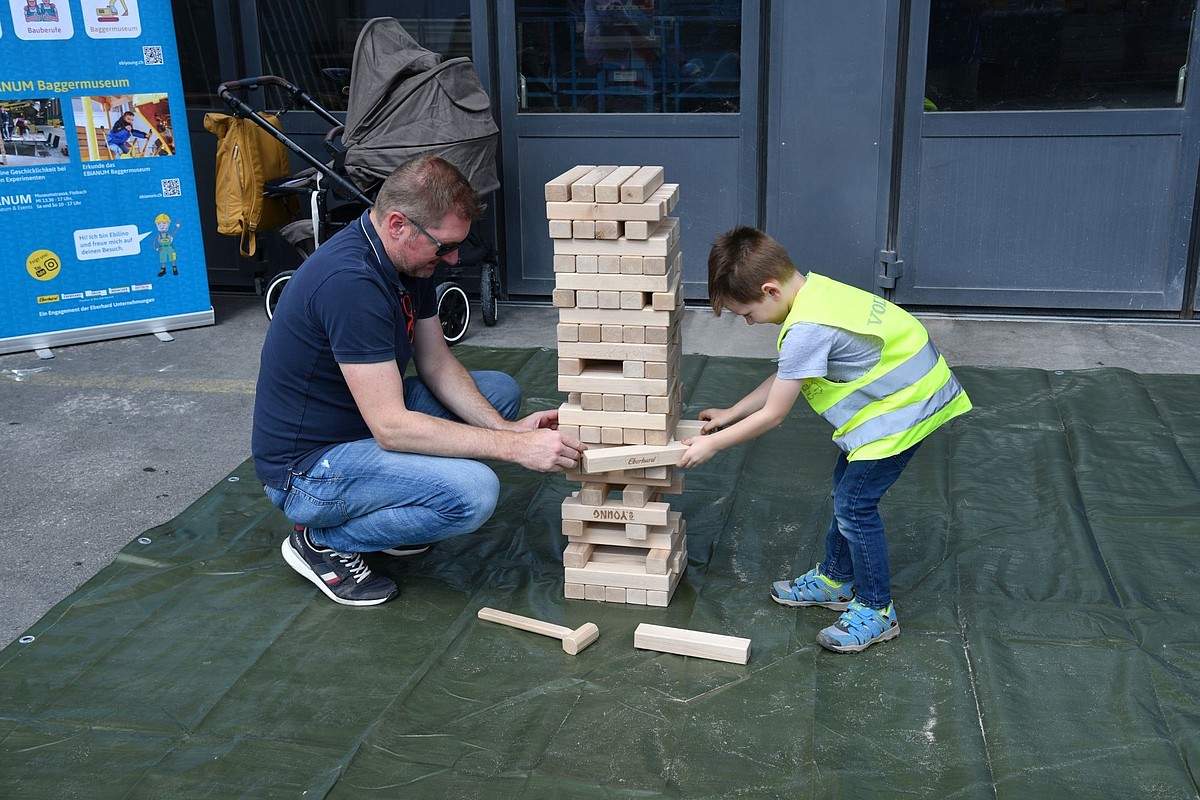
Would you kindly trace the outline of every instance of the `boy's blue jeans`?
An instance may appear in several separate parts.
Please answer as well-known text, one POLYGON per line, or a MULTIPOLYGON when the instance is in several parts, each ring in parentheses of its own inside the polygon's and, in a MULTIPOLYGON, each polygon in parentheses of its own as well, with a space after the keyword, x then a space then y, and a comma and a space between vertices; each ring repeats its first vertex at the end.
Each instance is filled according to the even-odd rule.
MULTIPOLYGON (((333 446, 305 475, 293 475, 289 492, 266 486, 267 497, 295 523, 308 526, 313 543, 347 553, 372 552, 403 545, 434 542, 476 530, 493 514, 499 493, 499 479, 491 468, 478 461, 382 450, 372 438, 333 446)), ((515 380, 503 372, 475 371, 470 373, 481 393, 505 419, 515 420, 521 404, 521 392, 515 380)), ((410 376, 404 380, 405 404, 409 410, 458 421, 457 417, 442 405, 417 376, 410 376)))
POLYGON ((853 581, 856 600, 869 607, 883 610, 891 601, 889 562, 884 528, 878 508, 881 498, 896 481, 918 448, 920 443, 896 455, 876 460, 848 461, 844 452, 840 452, 833 476, 834 517, 827 534, 821 572, 838 582, 853 581))

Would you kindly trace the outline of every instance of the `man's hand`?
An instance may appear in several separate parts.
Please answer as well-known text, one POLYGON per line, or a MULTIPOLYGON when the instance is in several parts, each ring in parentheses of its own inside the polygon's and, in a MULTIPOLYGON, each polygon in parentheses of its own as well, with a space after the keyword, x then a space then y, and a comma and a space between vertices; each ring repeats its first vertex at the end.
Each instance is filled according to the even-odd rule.
POLYGON ((536 412, 524 418, 517 420, 513 423, 513 430, 520 431, 527 431, 541 429, 546 429, 557 430, 558 426, 558 417, 559 413, 557 409, 553 409, 536 412))
MULTIPOLYGON (((541 427, 518 434, 517 450, 514 461, 525 468, 541 472, 557 472, 578 469, 582 453, 587 448, 577 439, 547 427, 541 427)), ((558 412, 554 412, 556 420, 558 412)))

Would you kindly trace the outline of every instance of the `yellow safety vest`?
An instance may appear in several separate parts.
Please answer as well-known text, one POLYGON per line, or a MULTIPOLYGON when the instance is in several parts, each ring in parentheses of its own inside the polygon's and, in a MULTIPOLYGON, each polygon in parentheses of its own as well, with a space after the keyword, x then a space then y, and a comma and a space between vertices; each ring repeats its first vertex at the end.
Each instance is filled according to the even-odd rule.
POLYGON ((780 349, 789 327, 799 322, 818 323, 878 338, 882 341, 881 361, 859 379, 841 384, 824 378, 804 379, 801 391, 813 409, 834 426, 833 440, 851 461, 880 459, 902 452, 925 438, 944 423, 972 409, 971 401, 928 336, 925 327, 906 311, 880 297, 811 272, 797 294, 783 324, 777 345, 780 349))

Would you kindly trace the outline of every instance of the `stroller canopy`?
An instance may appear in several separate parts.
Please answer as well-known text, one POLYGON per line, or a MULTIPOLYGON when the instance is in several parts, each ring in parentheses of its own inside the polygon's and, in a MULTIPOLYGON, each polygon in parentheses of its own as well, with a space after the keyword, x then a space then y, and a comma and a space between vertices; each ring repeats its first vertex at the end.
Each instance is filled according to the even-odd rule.
POLYGON ((346 148, 345 171, 363 189, 377 184, 403 162, 423 153, 437 154, 456 166, 480 194, 486 194, 500 187, 496 172, 497 129, 490 112, 490 102, 468 57, 442 60, 442 56, 420 46, 394 18, 369 19, 357 39, 353 59, 347 114, 342 139, 346 148))

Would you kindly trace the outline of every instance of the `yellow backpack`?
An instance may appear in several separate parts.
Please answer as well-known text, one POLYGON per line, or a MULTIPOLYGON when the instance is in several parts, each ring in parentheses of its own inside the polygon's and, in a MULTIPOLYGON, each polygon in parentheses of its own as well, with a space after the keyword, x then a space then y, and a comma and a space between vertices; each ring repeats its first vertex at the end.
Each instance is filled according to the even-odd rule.
MULTIPOLYGON (((290 175, 287 148, 252 120, 219 113, 207 113, 204 118, 204 128, 219 138, 216 154, 216 196, 218 232, 225 235, 238 236, 241 255, 248 258, 256 253, 256 234, 279 226, 288 221, 296 212, 298 205, 296 197, 265 197, 263 193, 265 182, 290 175)), ((259 114, 278 130, 278 117, 270 114, 259 114)))

